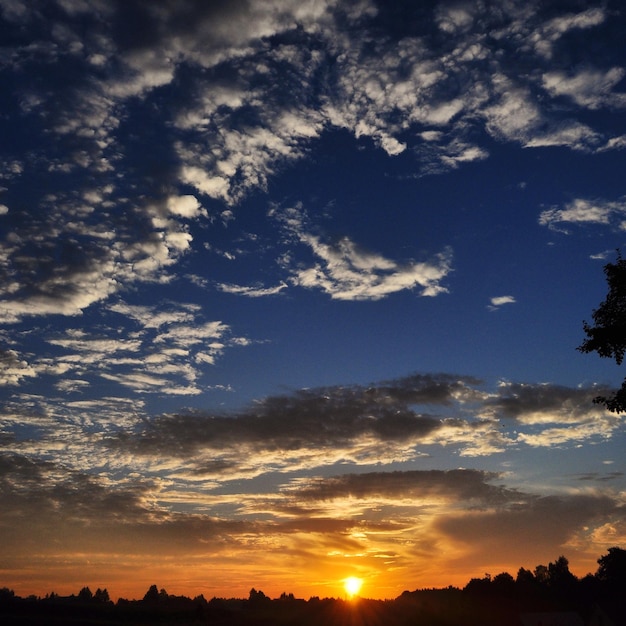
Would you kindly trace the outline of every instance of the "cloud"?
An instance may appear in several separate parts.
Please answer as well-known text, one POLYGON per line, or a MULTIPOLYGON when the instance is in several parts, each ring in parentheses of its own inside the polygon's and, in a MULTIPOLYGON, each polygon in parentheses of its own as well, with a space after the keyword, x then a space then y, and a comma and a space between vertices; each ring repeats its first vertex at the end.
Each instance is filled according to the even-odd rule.
MULTIPOLYGON (((590 402, 593 390, 581 388, 575 389, 549 384, 533 385, 502 383, 499 395, 484 402, 483 411, 484 416, 497 415, 502 419, 514 419, 518 424, 528 427, 517 434, 517 440, 531 446, 540 447, 548 447, 578 441, 588 441, 610 438, 620 427, 619 417, 590 402)), ((593 396, 603 393, 603 389, 597 389, 593 396)))
POLYGON ((184 324, 193 322, 200 309, 199 305, 193 304, 177 303, 176 306, 159 308, 136 305, 132 305, 122 302, 118 302, 113 304, 109 307, 111 311, 127 316, 139 322, 142 327, 149 329, 157 329, 164 325, 175 324, 184 324))
POLYGON ((377 300, 404 289, 412 289, 417 286, 422 287, 420 295, 427 296, 435 296, 448 291, 439 283, 451 270, 451 251, 442 252, 430 262, 410 262, 401 264, 360 248, 346 236, 335 244, 324 243, 317 236, 302 233, 301 241, 309 246, 322 263, 309 268, 296 271, 292 281, 300 287, 322 289, 334 299, 345 300, 377 300))
POLYGON ((592 403, 598 389, 572 389, 550 385, 502 384, 497 393, 489 394, 479 388, 478 381, 462 377, 417 375, 368 387, 340 387, 304 390, 290 396, 270 397, 237 414, 193 413, 161 416, 141 425, 136 433, 121 433, 110 445, 156 463, 173 455, 185 460, 185 476, 201 475, 207 478, 223 476, 252 478, 269 472, 295 472, 342 463, 363 466, 411 461, 445 446, 466 457, 484 457, 524 444, 539 448, 612 437, 621 426, 618 418, 592 403), (501 420, 515 420, 509 429, 501 420))
POLYGON ((537 52, 541 55, 549 59, 553 57, 554 50, 564 35, 580 30, 584 31, 601 25, 607 18, 607 13, 605 9, 601 7, 592 7, 586 10, 576 13, 568 13, 548 20, 542 24, 532 36, 531 40, 537 52))
POLYGON ((420 296, 435 296, 448 291, 441 283, 452 270, 452 251, 447 249, 435 256, 431 261, 423 262, 408 261, 401 263, 360 247, 346 236, 332 243, 325 242, 321 236, 307 232, 306 215, 299 207, 283 210, 273 210, 271 214, 280 222, 287 233, 293 240, 308 247, 320 261, 309 267, 290 267, 287 255, 287 268, 292 275, 290 281, 294 285, 310 289, 319 289, 339 300, 378 300, 399 291, 421 287, 420 296))
POLYGON ((561 225, 568 224, 584 225, 589 224, 594 224, 613 227, 619 229, 625 229, 626 201, 622 199, 615 201, 609 201, 601 199, 592 200, 581 198, 577 198, 567 203, 564 208, 553 207, 542 212, 539 217, 539 223, 554 230, 567 233, 567 229, 561 225))
POLYGON ((508 304, 516 303, 516 300, 514 296, 506 295, 504 296, 498 296, 490 298, 490 305, 488 306, 489 310, 495 311, 496 310, 503 305, 508 304))
POLYGON ((3 374, 0 378, 0 384, 20 385, 25 390, 29 388, 28 380, 38 376, 41 381, 53 379, 57 388, 69 393, 77 393, 102 386, 103 381, 109 381, 138 393, 177 395, 199 395, 206 387, 201 382, 206 374, 204 366, 214 364, 228 349, 250 345, 251 341, 233 333, 230 326, 219 321, 207 321, 199 304, 163 303, 159 308, 127 304, 119 300, 110 306, 109 311, 101 311, 98 324, 71 327, 40 333, 45 346, 38 357, 29 356, 29 363, 14 350, 5 352, 3 374), (54 358, 46 353, 53 348, 54 358))
MULTIPOLYGON (((172 293, 188 287, 175 274, 199 253, 212 249, 229 261, 267 251, 267 242, 252 236, 228 250, 216 230, 246 216, 245 198, 272 190, 272 180, 309 154, 311 147, 337 129, 418 176, 433 175, 489 158, 500 143, 532 149, 554 147, 588 153, 624 149, 626 135, 609 130, 624 108, 624 69, 607 60, 612 14, 603 3, 571 12, 539 2, 409 4, 410 16, 396 31, 385 3, 292 0, 145 3, 69 0, 21 3, 0 0, 2 27, 13 35, 4 47, 0 72, 5 82, 3 131, 29 128, 20 141, 3 145, 0 253, 0 322, 13 325, 0 356, 0 383, 8 391, 0 411, 0 495, 6 571, 45 577, 52 562, 67 574, 99 577, 121 565, 136 573, 142 560, 152 579, 168 561, 202 579, 219 559, 221 576, 237 594, 254 551, 258 567, 290 582, 294 559, 326 581, 347 563, 377 571, 383 561, 401 586, 418 574, 429 585, 464 562, 499 565, 506 551, 530 567, 556 545, 596 554, 626 537, 615 480, 549 495, 541 484, 531 493, 515 490, 525 471, 514 463, 503 473, 493 472, 503 451, 560 454, 585 444, 614 440, 623 427, 618 419, 590 401, 601 389, 505 383, 493 390, 470 376, 420 375, 363 385, 339 385, 275 394, 236 411, 199 409, 202 391, 220 388, 219 360, 233 348, 251 344, 223 317, 192 303, 144 300, 145 287, 169 285, 172 293), (175 411, 182 397, 195 409, 175 411), (599 43, 590 55, 589 34, 599 43), (458 468, 460 459, 476 469, 458 468)), ((408 290, 425 297, 443 294, 453 267, 452 249, 398 254, 349 232, 331 238, 298 207, 269 215, 280 224, 279 277, 264 282, 221 275, 218 262, 204 284, 235 295, 266 297, 298 288, 318 291, 337 301, 374 301, 408 290)), ((542 211, 539 223, 555 230, 593 225, 624 230, 624 199, 578 198, 542 211)), ((489 301, 495 309, 516 300, 505 294, 489 301)))
POLYGON ((549 72, 543 75, 543 85, 552 95, 569 97, 578 105, 592 110, 607 106, 622 107, 626 105, 626 93, 615 94, 612 89, 621 81, 625 73, 624 68, 614 67, 604 71, 593 69, 583 70, 574 75, 568 75, 562 72, 549 72))
POLYGON ((352 498, 385 501, 421 500, 425 503, 442 498, 448 502, 461 501, 488 503, 500 503, 519 498, 519 494, 487 483, 495 479, 497 475, 475 470, 456 469, 458 470, 395 471, 391 472, 368 472, 360 474, 350 474, 329 478, 302 479, 294 482, 290 495, 303 500, 327 500, 352 498))
POLYGON ((272 397, 258 404, 248 412, 229 416, 193 414, 162 417, 154 421, 138 437, 121 435, 119 444, 137 454, 156 458, 182 450, 193 467, 209 476, 217 469, 220 475, 224 470, 230 475, 254 476, 271 470, 291 471, 344 461, 360 464, 374 462, 385 463, 416 455, 413 446, 439 426, 438 419, 409 410, 405 404, 409 399, 439 402, 446 401, 446 388, 462 387, 463 383, 444 379, 438 384, 426 377, 403 381, 387 390, 337 389, 302 392, 293 397, 272 397))
POLYGON ((193 218, 201 215, 206 217, 207 213, 205 209, 202 208, 198 200, 192 195, 186 195, 182 196, 170 196, 167 200, 167 208, 172 214, 187 218, 193 218))
POLYGON ((288 287, 286 283, 281 281, 280 284, 273 287, 253 286, 243 286, 223 283, 216 286, 222 292, 238 295, 241 295, 249 297, 264 297, 278 294, 288 287))
POLYGON ((595 527, 599 521, 607 517, 621 517, 616 500, 600 493, 535 497, 527 495, 520 497, 520 502, 488 511, 465 512, 440 518, 435 523, 437 528, 456 544, 461 556, 458 560, 458 564, 472 561, 478 551, 487 556, 483 560, 484 565, 498 562, 498 555, 506 550, 516 562, 530 565, 545 561, 545 555, 560 545, 563 549, 586 527, 595 527), (516 536, 515 545, 511 545, 511 536, 516 536))
MULTIPOLYGON (((449 571, 443 579, 436 578, 436 569, 461 567, 463 572, 471 571, 479 560, 481 568, 502 567, 503 554, 511 562, 530 567, 564 550, 596 555, 617 538, 623 522, 618 497, 598 492, 542 496, 493 484, 503 478, 488 471, 466 469, 382 472, 296 479, 278 488, 249 494, 244 488, 186 491, 170 479, 132 477, 113 483, 103 475, 95 476, 49 461, 31 459, 21 454, 8 454, 0 459, 0 491, 3 501, 0 520, 13 522, 6 525, 5 567, 19 579, 25 540, 35 550, 28 556, 30 567, 37 566, 42 582, 61 554, 72 582, 71 568, 81 561, 80 574, 88 577, 115 571, 115 563, 141 576, 142 568, 148 567, 151 576, 166 570, 169 558, 188 571, 193 564, 204 578, 207 549, 221 563, 220 574, 236 590, 238 576, 248 585, 250 574, 245 565, 254 553, 256 566, 265 565, 280 583, 293 570, 279 566, 282 561, 296 558, 303 567, 336 573, 338 565, 357 564, 374 577, 381 570, 403 588, 409 580, 428 580, 439 586, 451 582, 449 571), (84 562, 84 554, 91 554, 96 566, 84 562), (514 535, 519 539, 511 545, 510 538, 514 535)), ((468 579, 452 581, 464 585, 468 579)))
POLYGON ((35 369, 29 365, 27 361, 20 359, 18 353, 13 350, 0 350, 0 386, 13 385, 17 385, 26 377, 34 377, 37 375, 35 369))
MULTIPOLYGON (((19 408, 5 405, 4 432, 12 434, 34 427, 43 437, 30 445, 33 452, 54 449, 62 439, 74 441, 77 459, 84 456, 86 463, 94 463, 96 458, 118 459, 141 473, 175 470, 181 481, 251 479, 256 476, 303 471, 347 464, 364 467, 409 462, 444 448, 463 457, 486 457, 521 444, 537 447, 548 447, 611 438, 620 429, 620 420, 592 403, 598 389, 571 389, 564 387, 503 384, 496 393, 487 393, 474 378, 438 375, 418 375, 368 386, 334 387, 299 391, 292 395, 270 397, 234 414, 194 412, 146 417, 141 404, 114 398, 93 401, 77 397, 72 402, 21 396, 19 408)), ((196 394, 199 377, 187 356, 157 352, 143 365, 132 360, 94 371, 95 364, 80 365, 80 358, 71 364, 74 378, 66 375, 65 391, 78 394, 97 377, 134 389, 135 393, 196 394)))
MULTIPOLYGON (((26 316, 41 316, 55 314, 74 316, 93 305, 102 302, 125 286, 140 282, 166 282, 170 280, 166 270, 189 250, 192 239, 186 224, 167 217, 161 205, 149 202, 131 212, 132 218, 111 214, 109 209, 115 199, 122 206, 127 205, 128 199, 119 197, 114 186, 107 186, 100 190, 86 189, 68 196, 47 196, 41 211, 32 216, 20 215, 16 218, 17 226, 5 239, 1 254, 7 277, 0 288, 1 322, 14 323, 26 316)), ((170 198, 169 213, 183 219, 202 216, 203 210, 188 199, 182 201, 170 198)))

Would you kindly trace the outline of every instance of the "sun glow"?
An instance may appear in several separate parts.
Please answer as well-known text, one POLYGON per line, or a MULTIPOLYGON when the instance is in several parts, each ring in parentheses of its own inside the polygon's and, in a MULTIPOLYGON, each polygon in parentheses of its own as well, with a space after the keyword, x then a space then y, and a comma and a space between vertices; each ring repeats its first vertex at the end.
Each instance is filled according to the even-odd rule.
POLYGON ((362 579, 355 577, 349 577, 344 580, 344 588, 348 596, 352 598, 358 594, 360 590, 363 583, 362 579))

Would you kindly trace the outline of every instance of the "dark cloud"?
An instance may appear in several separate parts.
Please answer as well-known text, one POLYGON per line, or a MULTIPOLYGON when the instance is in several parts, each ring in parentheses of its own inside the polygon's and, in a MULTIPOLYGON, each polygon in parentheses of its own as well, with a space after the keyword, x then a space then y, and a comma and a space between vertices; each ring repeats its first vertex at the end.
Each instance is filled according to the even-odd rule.
POLYGON ((584 535, 584 530, 612 518, 616 521, 623 518, 624 514, 616 499, 603 494, 551 496, 538 497, 526 495, 522 502, 487 512, 466 512, 439 518, 436 522, 436 527, 452 539, 466 545, 472 552, 479 551, 486 555, 493 555, 492 560, 497 561, 498 555, 506 553, 508 558, 512 555, 520 564, 528 562, 529 558, 542 558, 559 547, 564 550, 568 542, 575 540, 580 532, 584 535))
MULTIPOLYGON (((541 414, 552 415, 560 420, 575 422, 593 412, 593 398, 601 393, 600 388, 574 388, 550 384, 542 384, 536 385, 513 383, 508 383, 501 386, 499 395, 485 401, 484 405, 487 410, 493 410, 500 418, 512 418, 521 420, 534 414, 541 414)), ((595 412, 599 414, 604 412, 598 407, 595 412)))
POLYGON ((223 414, 196 412, 162 415, 140 422, 134 431, 124 430, 108 441, 110 446, 142 455, 185 457, 195 465, 188 470, 193 474, 206 475, 221 468, 226 472, 246 466, 249 455, 262 452, 269 463, 265 471, 281 456, 280 467, 295 467, 306 458, 307 468, 330 460, 325 451, 337 462, 342 458, 361 463, 372 461, 377 453, 379 462, 419 455, 432 445, 451 445, 471 456, 491 454, 522 442, 532 446, 544 446, 609 436, 621 423, 591 402, 598 390, 544 385, 502 384, 497 393, 486 393, 474 377, 439 375, 416 375, 366 386, 340 386, 302 390, 289 394, 269 397, 252 405, 244 411, 223 414), (519 423, 513 436, 499 420, 514 417, 519 423), (219 457, 203 458, 209 450, 219 457))
POLYGON ((129 520, 134 521, 149 514, 141 499, 149 487, 138 485, 127 488, 109 489, 95 476, 64 467, 57 463, 35 459, 20 454, 8 454, 0 459, 0 488, 4 505, 5 521, 13 518, 22 520, 32 518, 29 524, 46 517, 50 521, 55 517, 88 524, 95 520, 112 522, 129 520))
POLYGON ((620 471, 612 471, 614 472, 600 473, 601 472, 589 473, 583 474, 578 476, 578 479, 582 481, 597 482, 607 482, 619 479, 624 476, 624 472, 620 471))
POLYGON ((62 550, 88 550, 112 552, 152 553, 156 550, 163 554, 177 551, 184 547, 190 550, 202 550, 202 542, 215 541, 243 532, 256 532, 254 522, 221 520, 204 515, 174 513, 156 505, 159 490, 153 481, 135 481, 128 479, 111 484, 109 479, 69 469, 58 463, 33 460, 25 456, 14 454, 0 457, 0 495, 3 505, 0 515, 0 526, 3 530, 6 557, 20 556, 25 541, 30 545, 38 544, 43 552, 62 550))
POLYGON ((519 499, 519 494, 506 488, 493 485, 488 482, 498 478, 497 474, 476 470, 436 470, 377 472, 358 474, 347 474, 331 478, 311 480, 293 491, 293 496, 306 500, 326 500, 336 498, 413 498, 417 500, 421 498, 440 497, 453 501, 475 502, 479 504, 500 504, 519 499))
POLYGON ((230 415, 208 415, 200 413, 181 415, 164 415, 142 425, 141 430, 135 434, 120 434, 118 443, 139 453, 154 454, 166 453, 183 455, 203 447, 217 449, 244 444, 260 449, 292 450, 342 445, 363 436, 370 435, 381 441, 391 441, 426 437, 441 427, 440 417, 417 411, 416 405, 432 405, 449 406, 459 401, 462 396, 472 397, 475 393, 470 387, 477 379, 444 375, 416 375, 382 385, 322 388, 298 391, 292 395, 270 397, 251 407, 247 412, 230 415))

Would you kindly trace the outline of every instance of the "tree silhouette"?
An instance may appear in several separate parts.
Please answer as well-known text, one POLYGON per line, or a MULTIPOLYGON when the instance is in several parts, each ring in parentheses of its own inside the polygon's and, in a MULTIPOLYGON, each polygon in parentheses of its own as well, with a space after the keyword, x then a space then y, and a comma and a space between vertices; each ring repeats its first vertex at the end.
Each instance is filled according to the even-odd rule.
POLYGON ((610 547, 607 554, 598 559, 599 566, 596 577, 606 585, 612 589, 622 589, 626 588, 626 550, 616 547, 610 547))
POLYGON ((256 605, 265 603, 270 600, 263 591, 259 590, 258 591, 254 588, 252 588, 249 593, 249 597, 248 599, 251 604, 256 605))
POLYGON ((559 556, 555 562, 550 562, 547 569, 548 573, 548 578, 547 582, 551 589, 556 592, 563 595, 571 594, 576 586, 577 580, 576 576, 570 572, 568 559, 564 556, 559 556))
POLYGON ((154 604, 159 601, 159 592, 156 584, 152 584, 144 596, 143 599, 144 602, 154 604))
POLYGON ((102 589, 98 588, 95 592, 93 597, 95 601, 96 601, 104 603, 109 603, 110 601, 110 597, 108 592, 106 588, 102 589))
MULTIPOLYGON (((594 327, 583 321, 583 329, 588 338, 577 348, 584 353, 597 352, 600 357, 613 358, 619 366, 622 362, 626 351, 626 260, 618 253, 617 262, 604 265, 604 271, 609 289, 606 299, 592 312, 594 327)), ((608 410, 617 413, 626 411, 626 378, 620 389, 611 397, 599 396, 594 399, 595 403, 604 404, 608 410)))
POLYGON ((78 598, 82 601, 91 601, 93 597, 93 595, 89 587, 87 586, 86 586, 82 588, 81 589, 78 594, 78 598))

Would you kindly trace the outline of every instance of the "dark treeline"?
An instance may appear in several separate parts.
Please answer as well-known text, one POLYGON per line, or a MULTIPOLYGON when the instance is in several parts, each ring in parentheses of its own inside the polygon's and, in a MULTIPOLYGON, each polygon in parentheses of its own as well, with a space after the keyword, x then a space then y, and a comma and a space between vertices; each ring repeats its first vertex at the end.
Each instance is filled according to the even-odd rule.
POLYGON ((235 599, 174 596, 152 584, 141 600, 120 599, 114 603, 106 589, 91 590, 84 586, 76 595, 66 596, 50 593, 43 597, 21 598, 8 588, 0 588, 0 622, 6 625, 55 626, 79 624, 90 626, 122 625, 163 626, 170 624, 249 626, 311 625, 338 626, 447 626, 510 625, 521 626, 554 623, 576 626, 616 626, 626 624, 626 550, 614 547, 598 560, 597 573, 578 578, 570 572, 568 561, 563 555, 547 565, 539 565, 532 570, 520 568, 515 577, 507 572, 471 579, 464 588, 425 589, 406 591, 394 600, 342 599, 313 597, 307 600, 295 598, 290 592, 273 599, 253 588, 246 599, 235 599))

